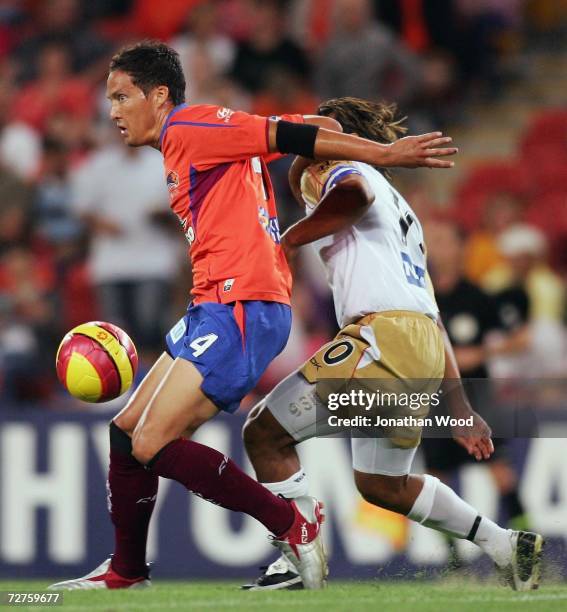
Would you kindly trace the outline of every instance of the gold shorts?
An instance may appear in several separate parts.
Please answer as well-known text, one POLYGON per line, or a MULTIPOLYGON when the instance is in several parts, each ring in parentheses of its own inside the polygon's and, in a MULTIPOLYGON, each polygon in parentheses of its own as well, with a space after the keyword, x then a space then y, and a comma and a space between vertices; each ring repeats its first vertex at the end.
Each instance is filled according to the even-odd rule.
MULTIPOLYGON (((317 385, 317 395, 326 404, 330 394, 344 389, 346 383, 353 383, 355 388, 375 394, 378 389, 383 392, 425 393, 431 395, 437 391, 443 379, 445 366, 443 338, 437 324, 424 314, 410 311, 387 311, 367 315, 342 329, 333 340, 325 345, 301 367, 300 371, 307 381, 317 385)), ((413 448, 419 444, 421 437, 421 426, 396 426, 384 427, 384 434, 394 445, 405 448, 413 448)), ((375 410, 383 418, 398 418, 408 416, 423 418, 429 413, 429 405, 404 406, 397 403, 393 406, 381 406, 375 410)))

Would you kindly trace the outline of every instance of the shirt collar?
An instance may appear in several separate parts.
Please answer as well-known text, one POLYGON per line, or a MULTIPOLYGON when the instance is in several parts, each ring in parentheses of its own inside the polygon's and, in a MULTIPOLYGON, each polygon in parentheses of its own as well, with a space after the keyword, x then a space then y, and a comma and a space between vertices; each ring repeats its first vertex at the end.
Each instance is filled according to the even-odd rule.
POLYGON ((164 124, 160 133, 159 142, 160 148, 161 150, 162 141, 165 133, 173 116, 179 111, 187 107, 189 105, 186 103, 182 103, 182 104, 175 106, 169 113, 164 124))

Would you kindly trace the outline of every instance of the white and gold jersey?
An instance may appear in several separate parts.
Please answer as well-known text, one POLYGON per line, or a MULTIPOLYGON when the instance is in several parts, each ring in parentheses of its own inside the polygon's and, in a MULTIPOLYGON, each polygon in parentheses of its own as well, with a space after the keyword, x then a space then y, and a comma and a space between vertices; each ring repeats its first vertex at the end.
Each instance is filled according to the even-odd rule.
POLYGON ((426 270, 425 246, 422 228, 415 214, 407 202, 377 170, 367 164, 344 161, 317 162, 304 171, 301 181, 301 190, 308 215, 314 210, 319 202, 346 174, 360 174, 366 179, 375 195, 375 201, 356 224, 336 234, 320 239, 313 244, 327 271, 328 281, 333 293, 338 324, 342 328, 369 313, 402 310, 422 313, 436 320, 438 310, 426 270))

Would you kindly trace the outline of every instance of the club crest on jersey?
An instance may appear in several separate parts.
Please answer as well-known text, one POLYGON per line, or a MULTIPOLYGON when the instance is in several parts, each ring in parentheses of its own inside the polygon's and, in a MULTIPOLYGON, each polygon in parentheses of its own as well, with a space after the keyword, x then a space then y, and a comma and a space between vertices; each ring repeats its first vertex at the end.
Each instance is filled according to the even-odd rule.
POLYGON ((234 111, 228 108, 225 107, 221 108, 217 111, 217 118, 225 122, 226 124, 230 119, 231 117, 234 113, 234 111))
POLYGON ((277 217, 270 217, 268 211, 261 205, 258 210, 258 219, 260 224, 265 230, 276 244, 280 244, 280 234, 279 223, 277 217))
POLYGON ((167 187, 170 192, 175 190, 179 185, 179 176, 177 172, 173 171, 169 171, 167 175, 166 181, 167 187))

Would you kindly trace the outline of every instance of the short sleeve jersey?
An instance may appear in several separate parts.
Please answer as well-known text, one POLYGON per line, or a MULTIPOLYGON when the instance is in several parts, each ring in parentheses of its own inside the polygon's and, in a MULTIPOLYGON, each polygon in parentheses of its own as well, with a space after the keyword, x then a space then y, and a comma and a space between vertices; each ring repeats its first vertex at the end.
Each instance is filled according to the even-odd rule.
POLYGON ((424 238, 420 222, 408 203, 389 183, 379 171, 366 164, 349 161, 315 162, 305 170, 301 178, 301 193, 306 206, 306 214, 311 214, 319 204, 342 180, 350 175, 362 176, 375 196, 374 202, 356 223, 330 236, 324 237, 312 243, 323 263, 333 295, 337 320, 341 328, 369 313, 400 310, 424 313, 432 319, 437 319, 438 310, 432 289, 428 282, 424 238))
MULTIPOLYGON (((275 157, 269 150, 267 118, 210 105, 182 105, 173 109, 163 127, 160 139, 172 209, 179 219, 188 240, 193 271, 193 295, 195 303, 208 302, 226 303, 238 300, 265 300, 289 304, 291 288, 291 274, 280 243, 280 235, 274 193, 266 163, 275 157)), ((289 115, 280 118, 294 122, 303 122, 302 115, 289 115)))

